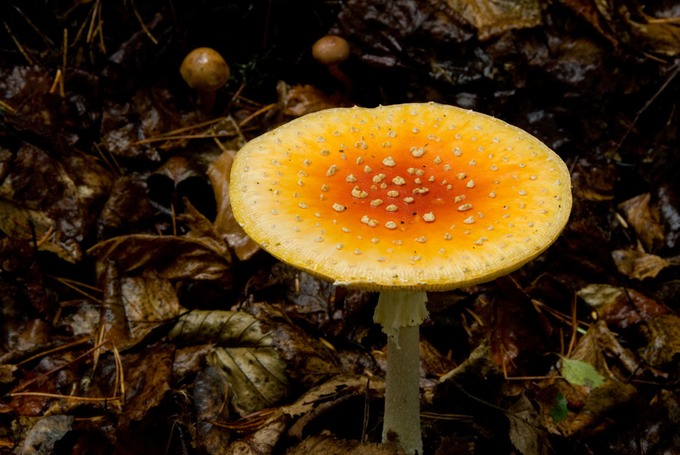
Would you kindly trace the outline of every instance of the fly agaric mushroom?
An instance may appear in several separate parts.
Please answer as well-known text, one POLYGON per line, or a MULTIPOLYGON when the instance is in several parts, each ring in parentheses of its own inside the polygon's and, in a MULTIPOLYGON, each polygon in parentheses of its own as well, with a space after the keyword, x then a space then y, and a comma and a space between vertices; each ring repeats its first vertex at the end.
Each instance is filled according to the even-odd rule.
POLYGON ((380 292, 374 318, 388 335, 387 368, 383 441, 397 438, 407 454, 422 453, 419 410, 419 325, 426 317, 426 291, 443 291, 489 281, 513 271, 542 253, 558 236, 569 218, 572 199, 569 172, 560 157, 531 135, 490 116, 440 104, 430 103, 361 108, 336 108, 308 114, 250 141, 238 153, 232 168, 230 195, 234 215, 252 239, 279 259, 315 275, 348 287, 380 292))
POLYGON ((225 85, 229 78, 230 74, 230 69, 223 57, 216 50, 206 47, 201 47, 193 50, 185 57, 180 67, 180 74, 190 88, 196 90, 198 97, 198 104, 205 113, 212 111, 215 104, 216 96, 217 91, 225 85))

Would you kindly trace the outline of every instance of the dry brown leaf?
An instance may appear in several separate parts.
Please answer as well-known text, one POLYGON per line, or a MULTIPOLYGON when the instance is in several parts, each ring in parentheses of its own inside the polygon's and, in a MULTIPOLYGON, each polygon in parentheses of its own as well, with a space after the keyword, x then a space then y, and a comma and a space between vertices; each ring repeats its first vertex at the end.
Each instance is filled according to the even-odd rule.
POLYGON ((509 422, 509 438, 513 446, 523 455, 546 455, 552 452, 547 436, 540 428, 537 413, 529 399, 523 394, 507 411, 505 414, 509 422))
POLYGON ((621 249, 612 251, 612 256, 619 272, 631 278, 641 280, 648 278, 654 278, 663 270, 670 265, 668 261, 658 256, 631 249, 621 249))
POLYGON ((651 197, 650 193, 643 193, 619 204, 619 209, 623 211, 624 217, 633 228, 642 242, 646 251, 652 253, 658 250, 663 244, 665 240, 664 229, 659 220, 658 214, 650 204, 651 197))
POLYGON ((623 382, 615 381, 608 381, 601 386, 594 389, 588 394, 583 407, 577 415, 569 422, 568 426, 564 431, 565 435, 569 436, 589 429, 593 429, 603 419, 611 415, 614 410, 619 409, 630 402, 637 395, 637 390, 631 385, 623 382))
POLYGON ((127 319, 130 335, 134 342, 139 341, 158 327, 171 321, 179 315, 180 307, 174 287, 168 280, 161 278, 154 270, 145 270, 141 275, 123 278, 121 282, 121 297, 127 319))
POLYGON ((280 416, 278 419, 272 419, 264 426, 255 432, 239 440, 234 442, 224 451, 224 455, 271 455, 279 439, 285 430, 287 422, 286 417, 280 416))
POLYGON ((224 255, 223 245, 217 244, 210 238, 194 238, 170 236, 159 236, 144 234, 134 234, 110 239, 100 242, 88 250, 88 254, 95 256, 101 261, 111 260, 116 262, 123 273, 134 272, 146 268, 154 268, 161 277, 172 280, 230 280, 230 263, 224 255))
POLYGON ((511 30, 535 27, 541 25, 541 8, 537 0, 484 0, 480 1, 468 0, 446 0, 449 7, 477 29, 479 40, 487 40, 506 31, 511 30))
POLYGON ((284 455, 332 455, 339 454, 384 455, 405 455, 404 451, 396 443, 376 444, 357 441, 339 439, 335 437, 327 435, 318 435, 307 438, 299 444, 287 450, 284 455))
POLYGON ((202 451, 209 454, 220 454, 228 444, 231 438, 231 431, 223 427, 214 424, 214 422, 229 421, 229 409, 230 389, 227 375, 222 369, 215 367, 207 367, 197 375, 193 388, 193 397, 197 423, 196 429, 197 433, 197 441, 202 451))
POLYGON ((244 312, 194 310, 181 317, 170 333, 171 339, 184 343, 212 343, 217 345, 207 356, 208 364, 222 369, 228 375, 228 382, 233 394, 232 406, 242 416, 274 405, 288 394, 287 363, 279 356, 270 329, 254 317, 244 312))
POLYGON ((642 327, 644 335, 649 343, 639 353, 649 365, 660 368, 677 366, 677 361, 680 354, 680 317, 673 314, 668 314, 649 319, 642 327))
POLYGON ((595 310, 599 318, 611 326, 621 328, 626 328, 660 315, 670 313, 669 309, 651 298, 644 295, 633 289, 613 286, 605 284, 591 284, 577 291, 577 295, 595 310))
MULTIPOLYGON (((31 424, 26 426, 27 430, 24 438, 19 445, 15 448, 14 453, 18 455, 49 455, 55 453, 55 446, 72 428, 74 417, 65 415, 53 415, 51 416, 41 417, 31 424)), ((27 424, 30 422, 23 422, 27 424)))
POLYGON ((7 207, 13 211, 3 216, 3 230, 20 234, 20 238, 31 238, 32 234, 28 222, 36 222, 38 239, 43 243, 42 249, 57 253, 61 259, 74 263, 79 261, 82 256, 81 244, 95 226, 98 205, 109 192, 111 185, 111 180, 107 171, 100 167, 92 157, 74 153, 69 156, 61 156, 57 158, 40 148, 26 144, 20 148, 12 162, 11 169, 0 185, 0 197, 13 202, 7 207))
POLYGON ((290 86, 284 82, 278 82, 277 87, 279 108, 284 115, 293 117, 297 117, 320 110, 348 105, 348 103, 336 96, 331 96, 327 95, 319 89, 311 85, 298 85, 290 86))
POLYGON ((239 259, 246 260, 259 250, 259 246, 249 238, 235 219, 231 210, 229 194, 229 179, 234 153, 230 151, 225 151, 222 155, 211 164, 207 172, 214 190, 217 206, 217 215, 214 224, 215 228, 220 235, 225 237, 228 243, 233 249, 239 259))

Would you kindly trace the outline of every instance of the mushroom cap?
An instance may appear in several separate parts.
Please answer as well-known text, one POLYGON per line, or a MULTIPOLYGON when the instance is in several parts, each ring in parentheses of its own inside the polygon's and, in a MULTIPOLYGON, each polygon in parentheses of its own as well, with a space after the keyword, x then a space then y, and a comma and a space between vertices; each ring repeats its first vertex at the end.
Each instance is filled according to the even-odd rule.
POLYGON ((187 84, 193 89, 200 91, 214 91, 225 85, 229 78, 230 74, 230 69, 223 57, 214 49, 206 47, 193 49, 184 59, 180 68, 180 74, 187 84))
POLYGON ((568 220, 572 203, 570 177, 563 160, 539 140, 520 129, 487 115, 442 104, 426 103, 362 108, 336 108, 305 115, 250 141, 237 154, 231 173, 230 196, 234 215, 249 236, 277 258, 313 274, 350 287, 371 290, 446 290, 488 281, 513 271, 540 254, 556 239, 568 220))
POLYGON ((342 37, 335 35, 325 35, 315 42, 312 47, 312 56, 319 62, 325 65, 337 64, 347 60, 350 54, 350 47, 348 42, 342 37))

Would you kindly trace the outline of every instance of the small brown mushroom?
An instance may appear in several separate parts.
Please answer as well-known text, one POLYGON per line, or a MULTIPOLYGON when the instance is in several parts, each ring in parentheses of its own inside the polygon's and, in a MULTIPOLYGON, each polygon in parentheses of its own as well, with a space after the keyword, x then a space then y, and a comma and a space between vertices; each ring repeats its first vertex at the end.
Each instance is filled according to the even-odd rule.
POLYGON ((325 35, 315 42, 312 47, 312 55, 314 59, 328 68, 329 73, 346 87, 351 87, 351 82, 348 76, 341 70, 340 66, 343 62, 347 61, 350 55, 350 47, 348 41, 338 35, 325 35))
POLYGON ((223 57, 218 52, 211 48, 205 47, 193 49, 184 59, 180 68, 180 73, 182 77, 189 86, 197 92, 198 96, 198 104, 203 112, 210 113, 213 109, 215 104, 217 91, 225 85, 229 78, 230 74, 230 69, 223 57))

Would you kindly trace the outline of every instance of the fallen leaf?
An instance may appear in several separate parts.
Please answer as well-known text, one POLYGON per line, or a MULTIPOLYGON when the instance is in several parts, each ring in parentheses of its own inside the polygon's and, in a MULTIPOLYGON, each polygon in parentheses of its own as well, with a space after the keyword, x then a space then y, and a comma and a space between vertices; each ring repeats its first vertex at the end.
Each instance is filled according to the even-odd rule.
POLYGON ((289 386, 286 363, 280 356, 276 349, 271 329, 249 314, 243 312, 194 310, 182 316, 170 332, 170 338, 178 342, 187 343, 214 343, 215 347, 207 356, 208 364, 222 369, 227 375, 230 388, 233 393, 232 407, 242 416, 274 405, 287 395, 289 386))
POLYGON ((231 440, 231 431, 221 426, 215 424, 215 422, 225 422, 230 420, 230 410, 229 406, 230 390, 227 374, 221 368, 209 366, 200 372, 195 379, 193 387, 193 397, 197 423, 197 435, 196 439, 202 451, 209 454, 220 454, 231 440))
POLYGON ((144 234, 132 234, 101 241, 88 250, 88 254, 95 256, 98 260, 103 261, 111 260, 116 262, 123 273, 135 272, 145 268, 153 268, 161 277, 171 280, 223 280, 230 281, 230 264, 227 257, 223 255, 224 250, 222 245, 216 247, 214 240, 209 238, 194 238, 171 236, 160 236, 144 234))
POLYGON ((378 444, 349 440, 344 440, 328 435, 317 435, 305 439, 299 444, 287 450, 284 455, 321 455, 344 454, 381 455, 405 455, 402 449, 395 443, 378 444))
POLYGON ((447 0, 447 4, 455 13, 460 15, 477 29, 477 33, 480 40, 486 40, 511 30, 535 27, 541 25, 541 8, 538 1, 534 0, 511 1, 505 0, 484 0, 480 1, 466 0, 447 0))
MULTIPOLYGON (((629 403, 638 393, 633 385, 617 381, 608 381, 600 386, 592 390, 588 395, 583 406, 580 411, 569 424, 565 431, 565 435, 568 436, 582 432, 588 429, 595 429, 596 425, 604 419, 611 415, 615 410, 620 409, 629 403)), ((599 431, 603 430, 607 427, 600 427, 599 431)))
POLYGON ((599 319, 614 327, 626 328, 659 315, 671 313, 669 309, 655 300, 631 288, 626 288, 603 284, 590 284, 577 291, 577 295, 596 311, 599 319))
POLYGON ((566 358, 562 358, 561 363, 561 375, 570 383, 576 385, 584 386, 592 389, 601 386, 604 382, 604 377, 598 373, 594 367, 588 363, 579 360, 575 360, 566 358))
POLYGON ((550 444, 546 436, 540 428, 537 421, 537 414, 530 400, 523 394, 505 413, 509 423, 509 438, 513 446, 523 455, 546 455, 552 452, 550 444))
POLYGON ((24 438, 15 449, 14 453, 18 455, 50 455, 55 453, 55 446, 72 428, 74 417, 66 415, 53 415, 40 418, 35 422, 27 426, 28 430, 24 438))
POLYGON ((121 297, 124 308, 131 338, 133 342, 139 341, 158 327, 171 321, 179 315, 180 308, 175 289, 169 281, 160 277, 153 269, 146 269, 138 276, 129 276, 121 279, 121 297))
POLYGON ((649 319, 642 327, 642 332, 647 341, 647 345, 639 353, 647 363, 653 367, 666 368, 670 368, 674 370, 673 365, 677 365, 677 361, 680 357, 680 317, 674 314, 667 314, 649 319))
POLYGON ((280 415, 279 418, 270 420, 265 426, 239 440, 232 443, 223 451, 224 455, 271 455, 274 451, 277 442, 285 430, 287 422, 287 419, 280 415))
POLYGON ((229 179, 234 153, 230 151, 225 151, 220 157, 211 164, 207 172, 214 190, 217 207, 217 215, 214 224, 215 228, 222 237, 223 235, 240 260, 246 260, 259 251, 259 246, 248 236, 235 219, 231 210, 229 194, 229 179))
POLYGON ((311 85, 297 85, 291 86, 282 81, 277 84, 277 89, 279 108, 284 115, 294 117, 298 117, 313 112, 319 111, 325 109, 344 106, 347 107, 349 104, 337 96, 330 96, 326 94, 319 89, 311 85))
POLYGON ((647 252, 655 253, 663 245, 665 240, 664 229, 659 220, 658 214, 651 204, 651 197, 650 193, 643 193, 619 204, 618 208, 622 211, 625 218, 635 231, 642 242, 647 252))
POLYGON ((116 179, 113 185, 108 199, 104 205, 99 218, 98 227, 98 237, 103 239, 122 235, 137 231, 144 222, 151 219, 153 212, 147 193, 146 184, 139 176, 122 176, 116 179))
POLYGON ((620 249, 612 251, 612 256, 619 272, 633 279, 642 280, 655 277, 663 270, 670 265, 668 261, 658 256, 631 249, 620 249))

